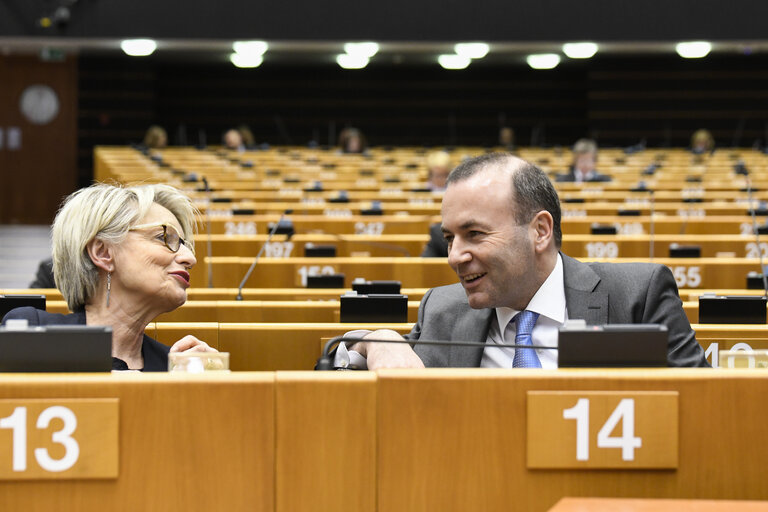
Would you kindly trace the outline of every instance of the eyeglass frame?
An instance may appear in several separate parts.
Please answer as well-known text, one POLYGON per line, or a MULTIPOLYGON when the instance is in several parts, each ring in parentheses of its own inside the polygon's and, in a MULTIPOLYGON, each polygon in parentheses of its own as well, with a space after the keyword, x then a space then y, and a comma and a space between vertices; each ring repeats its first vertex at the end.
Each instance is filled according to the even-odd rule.
POLYGON ((194 251, 187 241, 181 235, 175 227, 165 222, 159 222, 157 223, 141 224, 129 228, 128 231, 132 231, 142 229, 146 229, 156 227, 163 227, 163 240, 164 244, 171 252, 176 253, 179 251, 182 245, 186 247, 194 254, 194 251), (175 251, 168 243, 168 227, 172 228, 177 233, 179 240, 179 245, 175 251))

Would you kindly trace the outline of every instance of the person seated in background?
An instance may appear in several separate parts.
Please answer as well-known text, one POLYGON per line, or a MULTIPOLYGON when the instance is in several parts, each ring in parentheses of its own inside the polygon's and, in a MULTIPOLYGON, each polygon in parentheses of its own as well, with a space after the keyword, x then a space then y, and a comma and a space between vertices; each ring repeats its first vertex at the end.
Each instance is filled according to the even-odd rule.
POLYGON ((56 287, 53 271, 53 261, 51 257, 40 262, 38 268, 34 281, 30 282, 29 288, 33 288, 52 289, 56 287))
POLYGON ((559 174, 556 176, 555 181, 560 182, 602 182, 611 181, 611 176, 600 174, 596 168, 598 148, 596 142, 590 139, 580 139, 574 144, 573 151, 573 162, 567 173, 559 174))
POLYGON ((256 148, 255 138, 252 132, 248 126, 242 123, 237 129, 241 137, 242 142, 243 146, 247 149, 256 148))
POLYGON ((499 146, 504 149, 508 151, 514 151, 515 147, 515 138, 513 129, 509 127, 505 126, 500 128, 499 133, 499 146))
POLYGON ((241 133, 236 129, 230 129, 226 131, 223 137, 223 143, 225 148, 231 150, 241 152, 245 150, 241 133))
POLYGON ((448 244, 442 232, 442 227, 440 223, 435 223, 430 226, 429 234, 431 237, 421 253, 421 257, 448 257, 448 244))
POLYGON ((433 191, 441 191, 445 190, 446 182, 448 176, 452 168, 450 155, 444 151, 435 151, 429 153, 426 158, 426 162, 428 171, 427 182, 425 187, 433 191))
POLYGON ((367 152, 367 142, 365 137, 359 129, 349 127, 344 129, 343 129, 339 135, 338 142, 339 147, 342 153, 358 154, 367 152))
POLYGON ((715 146, 714 139, 711 133, 705 129, 699 129, 691 135, 691 152, 698 155, 713 152, 715 146))
POLYGON ((480 347, 423 345, 361 341, 354 344, 349 352, 343 344, 336 352, 335 367, 350 365, 372 369, 383 367, 557 367, 557 351, 542 349, 521 349, 494 347, 499 343, 522 343, 534 346, 556 346, 558 329, 567 319, 584 319, 589 326, 616 323, 648 323, 665 325, 668 330, 668 361, 670 366, 709 366, 683 309, 672 272, 664 265, 648 263, 582 263, 560 252, 562 238, 560 205, 557 193, 547 175, 535 165, 507 153, 491 153, 465 161, 451 172, 442 203, 442 232, 448 244, 448 263, 459 277, 459 283, 430 289, 424 296, 419 307, 417 323, 405 338, 390 330, 378 330, 365 335, 369 339, 461 341, 482 342, 480 347))
POLYGON ((150 149, 161 149, 166 147, 168 143, 167 133, 165 129, 157 125, 153 125, 148 128, 143 141, 144 146, 150 149))
MULTIPOLYGON (((57 214, 52 228, 53 268, 56 284, 73 313, 66 315, 49 313, 28 307, 14 309, 4 317, 3 324, 9 319, 26 319, 30 326, 43 325, 80 324, 112 327, 112 335, 113 370, 167 371, 169 347, 144 334, 147 325, 159 315, 176 309, 185 303, 190 282, 189 271, 196 263, 192 238, 196 220, 196 210, 189 198, 171 186, 158 184, 129 187, 96 184, 70 194, 57 214)), ((194 336, 186 336, 170 347, 170 351, 216 351, 194 336)))

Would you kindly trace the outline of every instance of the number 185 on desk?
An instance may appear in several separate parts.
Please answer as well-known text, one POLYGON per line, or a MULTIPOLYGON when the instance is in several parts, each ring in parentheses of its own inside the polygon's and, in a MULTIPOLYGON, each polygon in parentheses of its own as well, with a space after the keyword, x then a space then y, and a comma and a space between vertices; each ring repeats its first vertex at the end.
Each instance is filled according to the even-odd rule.
POLYGON ((582 468, 587 469, 609 468, 624 469, 676 468, 678 463, 678 392, 606 391, 529 391, 527 395, 527 467, 542 469, 582 468))

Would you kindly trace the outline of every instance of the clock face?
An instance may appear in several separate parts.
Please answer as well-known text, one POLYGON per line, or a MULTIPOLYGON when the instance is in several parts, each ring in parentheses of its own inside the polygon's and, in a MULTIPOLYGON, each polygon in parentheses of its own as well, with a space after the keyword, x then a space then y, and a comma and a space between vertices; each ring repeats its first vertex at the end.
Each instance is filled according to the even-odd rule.
POLYGON ((29 122, 40 125, 46 124, 52 121, 58 114, 60 105, 58 97, 56 93, 50 86, 37 84, 26 87, 22 93, 19 106, 22 113, 29 122))

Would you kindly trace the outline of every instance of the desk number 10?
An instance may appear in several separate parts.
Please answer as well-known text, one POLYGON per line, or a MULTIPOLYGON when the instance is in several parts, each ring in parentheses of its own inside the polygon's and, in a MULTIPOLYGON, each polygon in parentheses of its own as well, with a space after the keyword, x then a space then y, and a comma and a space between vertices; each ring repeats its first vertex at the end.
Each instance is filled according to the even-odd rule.
MULTIPOLYGON (((642 438, 634 436, 635 424, 635 399, 626 398, 621 400, 597 434, 597 448, 622 448, 622 460, 629 461, 634 460, 634 449, 642 447, 642 438), (622 421, 622 434, 619 438, 610 436, 620 420, 622 421)), ((589 461, 589 399, 581 397, 573 408, 563 410, 563 418, 576 420, 576 459, 580 461, 589 461)))
MULTIPOLYGON (((51 472, 58 472, 67 470, 75 464, 79 456, 79 446, 77 442, 71 435, 77 429, 77 418, 71 409, 61 406, 52 406, 43 410, 37 419, 36 428, 41 429, 47 429, 52 419, 57 418, 63 421, 63 428, 52 434, 53 442, 61 444, 65 447, 65 456, 60 459, 53 459, 46 448, 36 448, 34 452, 36 460, 42 469, 51 472)), ((12 466, 14 472, 26 471, 27 467, 27 407, 16 407, 11 415, 0 419, 0 429, 11 429, 13 433, 12 454, 12 466)))

